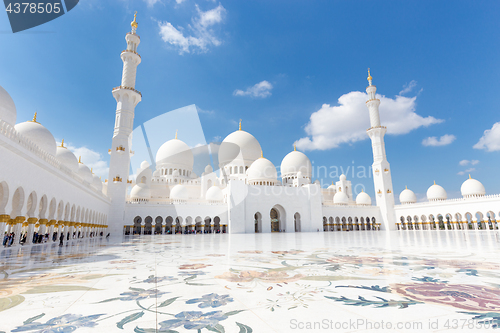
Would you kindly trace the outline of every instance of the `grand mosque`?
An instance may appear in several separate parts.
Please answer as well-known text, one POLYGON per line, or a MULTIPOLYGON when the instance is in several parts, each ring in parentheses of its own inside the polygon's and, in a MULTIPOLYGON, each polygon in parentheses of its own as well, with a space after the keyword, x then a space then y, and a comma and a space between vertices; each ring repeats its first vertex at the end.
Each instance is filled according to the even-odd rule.
POLYGON ((427 201, 418 202, 415 194, 409 189, 404 189, 399 195, 400 204, 396 206, 391 174, 391 168, 386 155, 384 137, 386 130, 380 119, 376 87, 369 72, 366 104, 371 127, 366 131, 372 142, 373 158, 372 168, 375 192, 354 194, 351 182, 342 174, 338 181, 327 188, 322 188, 318 180, 313 179, 311 162, 305 154, 295 149, 282 158, 279 175, 274 164, 264 157, 260 143, 253 135, 240 128, 226 136, 219 148, 217 166, 207 165, 199 176, 193 170, 194 159, 192 149, 177 137, 164 143, 156 153, 155 163, 142 162, 133 180, 130 173, 135 109, 143 97, 136 87, 136 70, 142 59, 137 50, 141 40, 136 31, 138 26, 134 17, 131 32, 126 34, 126 48, 121 54, 123 69, 121 84, 111 91, 117 103, 110 155, 109 178, 104 182, 98 177, 62 143, 58 145, 52 133, 42 125, 42 120, 36 114, 32 120, 16 123, 17 117, 15 103, 6 91, 0 86, 0 175, 0 231, 15 234, 14 246, 23 234, 78 234, 84 237, 95 234, 222 233, 319 232, 397 230, 440 230, 499 229, 496 219, 500 211, 500 195, 485 195, 485 188, 478 180, 468 177, 460 187, 463 198, 449 199, 444 188, 435 183, 427 190, 427 201))

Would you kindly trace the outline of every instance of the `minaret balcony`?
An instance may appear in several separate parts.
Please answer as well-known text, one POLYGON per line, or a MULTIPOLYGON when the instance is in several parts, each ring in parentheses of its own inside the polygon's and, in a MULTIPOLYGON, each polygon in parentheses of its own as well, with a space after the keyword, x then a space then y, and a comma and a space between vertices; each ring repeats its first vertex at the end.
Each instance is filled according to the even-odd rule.
POLYGON ((113 87, 112 92, 118 91, 116 90, 124 89, 133 91, 137 93, 142 97, 142 93, 134 88, 130 87, 123 86, 119 86, 114 88, 113 87))
POLYGON ((124 50, 120 53, 122 54, 127 52, 132 53, 138 56, 140 57, 138 58, 141 58, 140 54, 139 54, 136 52, 132 50, 124 50))

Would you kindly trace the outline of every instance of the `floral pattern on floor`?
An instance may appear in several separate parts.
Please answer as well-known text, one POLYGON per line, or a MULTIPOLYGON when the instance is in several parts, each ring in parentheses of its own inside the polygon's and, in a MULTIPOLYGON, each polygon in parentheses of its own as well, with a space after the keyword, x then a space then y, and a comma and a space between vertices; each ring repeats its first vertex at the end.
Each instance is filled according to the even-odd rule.
POLYGON ((384 328, 386 332, 404 332, 406 326, 398 327, 398 323, 420 323, 424 332, 457 329, 479 331, 500 326, 500 263, 497 236, 486 232, 392 233, 363 232, 359 233, 320 233, 252 235, 164 235, 133 237, 116 240, 97 239, 71 242, 62 249, 48 244, 15 249, 9 248, 1 252, 0 278, 0 332, 87 332, 98 331, 171 332, 288 332, 301 327, 305 331, 322 331, 325 327, 341 331, 367 331, 367 323, 376 324, 383 320, 393 326, 384 328), (348 321, 363 322, 365 326, 343 326, 348 321))

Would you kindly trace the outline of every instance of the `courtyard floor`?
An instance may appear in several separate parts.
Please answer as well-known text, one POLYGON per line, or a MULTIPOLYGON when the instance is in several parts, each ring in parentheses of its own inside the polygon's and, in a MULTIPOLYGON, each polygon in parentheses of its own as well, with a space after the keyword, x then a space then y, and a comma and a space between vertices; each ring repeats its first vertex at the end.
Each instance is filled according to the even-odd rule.
POLYGON ((500 330, 500 237, 496 231, 408 231, 387 233, 382 231, 254 234, 240 235, 218 234, 134 236, 114 240, 96 239, 72 241, 60 248, 57 243, 17 248, 0 249, 0 332, 229 332, 244 333, 293 332, 471 332, 500 330))

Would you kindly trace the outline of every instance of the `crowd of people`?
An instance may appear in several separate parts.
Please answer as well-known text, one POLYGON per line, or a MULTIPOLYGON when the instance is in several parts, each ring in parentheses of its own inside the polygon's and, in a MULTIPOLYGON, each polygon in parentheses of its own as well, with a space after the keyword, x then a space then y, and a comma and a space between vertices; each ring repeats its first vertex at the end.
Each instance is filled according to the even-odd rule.
MULTIPOLYGON (((58 232, 54 232, 52 235, 52 241, 55 242, 59 239, 59 245, 62 246, 66 237, 67 242, 71 239, 80 238, 84 237, 81 231, 73 232, 72 236, 69 232, 65 235, 63 232, 58 235, 58 232)), ((49 233, 41 234, 35 231, 32 236, 32 244, 48 243, 50 237, 49 233)), ((13 245, 16 236, 14 232, 9 233, 5 232, 2 245, 5 247, 9 247, 13 245)), ((24 245, 27 241, 28 233, 26 232, 20 236, 19 244, 24 245)), ((89 237, 103 236, 105 234, 102 232, 98 233, 96 232, 90 232, 89 237)), ((106 238, 108 238, 110 234, 108 232, 106 238)))

